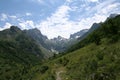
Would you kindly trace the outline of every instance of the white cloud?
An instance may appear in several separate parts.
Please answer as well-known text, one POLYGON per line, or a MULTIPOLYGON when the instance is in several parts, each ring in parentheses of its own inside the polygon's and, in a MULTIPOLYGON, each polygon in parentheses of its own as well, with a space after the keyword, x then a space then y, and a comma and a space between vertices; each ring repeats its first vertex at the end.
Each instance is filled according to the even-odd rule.
POLYGON ((8 16, 6 14, 2 13, 1 16, 1 21, 4 21, 8 19, 8 16))
POLYGON ((99 2, 99 0, 87 0, 90 2, 99 2))
POLYGON ((97 21, 98 22, 105 20, 106 17, 104 16, 98 15, 96 14, 95 16, 81 19, 77 21, 73 21, 69 20, 69 11, 71 11, 71 8, 68 6, 64 5, 60 7, 59 7, 57 11, 53 14, 52 15, 51 17, 47 18, 47 20, 43 21, 39 24, 36 26, 36 27, 40 29, 42 33, 48 36, 48 38, 53 38, 58 36, 58 35, 62 36, 66 38, 69 38, 70 34, 74 33, 81 30, 81 29, 85 29, 90 27, 93 23, 97 21))
MULTIPOLYGON (((47 18, 47 19, 43 21, 39 24, 36 25, 36 27, 40 29, 42 33, 48 36, 48 38, 53 38, 58 36, 59 35, 64 37, 69 38, 69 35, 76 32, 81 30, 82 29, 90 28, 92 25, 92 24, 96 22, 97 23, 105 21, 108 16, 112 13, 112 11, 119 6, 119 3, 112 3, 115 1, 113 0, 109 1, 106 1, 101 3, 97 3, 99 4, 93 7, 87 6, 83 6, 86 7, 87 12, 83 12, 85 13, 82 15, 87 15, 89 16, 85 17, 79 19, 79 16, 77 21, 71 21, 69 18, 70 15, 69 14, 70 11, 74 11, 72 7, 71 9, 68 5, 63 5, 58 8, 55 13, 51 14, 53 15, 47 18)), ((93 2, 97 2, 100 0, 89 0, 93 2)), ((76 11, 77 6, 75 9, 76 11)))
POLYGON ((33 14, 29 13, 26 13, 26 16, 31 16, 33 14))
POLYGON ((8 23, 7 21, 3 27, 0 27, 0 31, 6 29, 10 28, 11 25, 12 27, 12 24, 8 23))
POLYGON ((41 4, 45 4, 44 1, 45 0, 30 0, 33 2, 41 4))
POLYGON ((47 18, 47 20, 45 21, 43 21, 39 24, 37 26, 42 32, 43 34, 48 35, 49 38, 57 37, 59 35, 66 37, 69 37, 70 32, 69 31, 71 30, 69 30, 72 26, 71 27, 72 23, 68 21, 69 15, 68 14, 71 9, 69 6, 63 5, 61 6, 60 6, 56 12, 52 14, 52 16, 47 18))
POLYGON ((12 19, 16 19, 18 17, 14 15, 11 16, 8 16, 12 19))
POLYGON ((5 21, 11 19, 16 19, 18 17, 14 15, 10 15, 3 13, 2 13, 0 18, 2 18, 0 20, 3 21, 5 21))
POLYGON ((39 1, 37 2, 44 3, 44 0, 36 0, 39 1))
POLYGON ((35 28, 34 22, 31 20, 26 20, 28 21, 23 21, 19 23, 20 27, 23 29, 28 29, 35 28))
POLYGON ((90 28, 91 27, 93 23, 97 23, 102 22, 106 20, 106 16, 104 15, 95 14, 94 16, 86 18, 81 19, 78 25, 83 29, 90 28))
POLYGON ((120 3, 114 3, 109 5, 108 5, 105 7, 101 9, 101 13, 106 14, 112 13, 110 12, 115 10, 114 9, 118 7, 119 5, 120 7, 120 3))
POLYGON ((69 3, 73 1, 74 0, 65 0, 69 3))

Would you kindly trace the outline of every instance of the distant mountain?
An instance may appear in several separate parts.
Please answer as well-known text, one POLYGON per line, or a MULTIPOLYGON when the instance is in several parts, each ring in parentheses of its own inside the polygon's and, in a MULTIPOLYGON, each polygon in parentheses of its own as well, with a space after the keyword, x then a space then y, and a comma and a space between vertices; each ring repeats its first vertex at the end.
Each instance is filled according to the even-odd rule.
POLYGON ((58 41, 66 41, 67 39, 63 37, 59 36, 50 40, 57 42, 58 41))
MULTIPOLYGON (((102 23, 93 23, 93 24, 89 30, 84 34, 78 38, 79 41, 85 38, 86 37, 92 32, 100 27, 102 23)), ((117 16, 118 15, 120 14, 112 14, 106 19, 108 20, 117 16)))
POLYGON ((100 27, 100 23, 94 23, 89 30, 88 33, 90 33, 100 27))
POLYGON ((39 31, 36 27, 35 29, 25 30, 24 31, 28 36, 34 39, 37 43, 39 45, 43 47, 45 48, 43 49, 47 49, 45 50, 51 52, 49 51, 54 52, 56 53, 65 51, 69 46, 75 43, 76 43, 77 37, 81 36, 88 31, 87 29, 81 30, 81 31, 71 35, 72 36, 68 39, 64 38, 60 36, 57 37, 52 39, 49 39, 40 32, 40 29, 39 31))
POLYGON ((88 31, 84 34, 78 38, 79 41, 85 38, 86 37, 92 32, 98 28, 99 28, 101 24, 99 23, 94 23, 88 31))
POLYGON ((71 34, 69 39, 64 38, 60 36, 56 37, 58 38, 51 39, 52 42, 56 42, 58 44, 62 44, 62 46, 61 47, 65 50, 70 46, 76 43, 77 42, 79 41, 77 39, 82 36, 86 33, 87 33, 88 29, 84 29, 82 30, 81 30, 73 34, 71 34))
POLYGON ((88 30, 89 29, 84 29, 80 31, 70 35, 70 39, 76 39, 80 37, 85 34, 88 30))
POLYGON ((64 52, 62 51, 66 50, 68 43, 69 45, 68 41, 69 43, 69 39, 64 38, 60 36, 57 37, 49 40, 46 40, 46 44, 50 47, 52 51, 54 50, 60 52, 64 52))
MULTIPOLYGON (((86 40, 86 38, 88 38, 88 40, 92 41, 92 40, 90 40, 87 36, 90 36, 90 34, 94 33, 95 30, 97 32, 96 30, 102 27, 101 26, 103 26, 103 23, 95 23, 91 26, 91 28, 88 30, 88 32, 85 33, 84 35, 78 38, 78 40, 82 45, 79 45, 79 47, 83 46, 84 43, 83 42, 88 43, 87 41, 83 41, 86 40)), ((116 14, 116 15, 115 14, 114 15, 113 14, 111 15, 106 19, 105 23, 106 25, 105 26, 108 26, 108 28, 111 27, 107 25, 107 21, 109 24, 111 23, 111 25, 113 25, 113 23, 116 23, 116 22, 112 22, 112 19, 116 18, 116 17, 119 17, 119 15, 116 14), (113 16, 110 18, 110 16, 113 16), (109 22, 108 21, 109 21, 109 22)), ((106 34, 107 32, 110 32, 110 31, 113 32, 113 31, 116 31, 116 28, 114 28, 112 27, 112 29, 110 30, 105 27, 104 27, 106 29, 106 34), (111 30, 113 30, 113 31, 111 31, 111 30)), ((93 38, 97 39, 97 36, 93 38)), ((74 45, 74 48, 75 48, 76 44, 74 45)), ((69 50, 71 50, 72 51, 71 47, 69 50)), ((100 39, 98 38, 98 39, 100 39)), ((73 46, 72 47, 73 48, 73 46)), ((116 19, 117 20, 117 19, 116 19)), ((118 23, 118 22, 117 22, 118 23)), ((117 24, 116 24, 117 25, 117 24)), ((114 25, 115 26, 115 25, 114 25)), ((105 34, 105 33, 104 33, 105 34)), ((78 47, 78 46, 77 46, 78 47)))
POLYGON ((81 36, 85 34, 88 30, 89 29, 85 29, 83 30, 82 30, 73 34, 71 34, 69 39, 64 38, 60 36, 57 37, 49 40, 46 40, 47 45, 50 47, 53 52, 54 50, 60 52, 62 52, 68 49, 68 47, 69 47, 79 41, 77 39, 81 36))
POLYGON ((77 33, 84 32, 84 34, 83 34, 79 37, 77 39, 75 44, 71 45, 68 49, 68 51, 73 51, 75 47, 73 49, 73 45, 75 45, 79 42, 83 40, 90 34, 95 30, 99 28, 100 27, 102 23, 93 23, 93 24, 90 29, 85 30, 87 29, 84 30, 86 31, 82 30, 79 32, 77 33), (72 46, 73 50, 71 48, 72 46))
MULTIPOLYGON (((58 37, 53 39, 49 39, 40 32, 40 29, 39 31, 36 27, 35 29, 25 30, 24 33, 25 31, 27 35, 32 38, 36 41, 38 45, 44 47, 45 50, 49 52, 58 52, 56 53, 63 51, 62 48, 63 50, 65 45, 64 44, 66 43, 67 39, 63 38, 64 37, 58 36, 58 37)), ((49 55, 49 54, 48 53, 48 55, 49 55)))
POLYGON ((111 15, 107 18, 113 18, 117 16, 118 15, 120 14, 109 14, 111 15))

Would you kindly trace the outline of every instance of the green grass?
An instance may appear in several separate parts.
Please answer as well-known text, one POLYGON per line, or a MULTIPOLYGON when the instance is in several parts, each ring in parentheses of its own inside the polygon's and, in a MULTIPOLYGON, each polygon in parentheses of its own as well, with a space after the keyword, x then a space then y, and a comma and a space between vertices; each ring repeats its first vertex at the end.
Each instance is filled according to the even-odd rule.
POLYGON ((117 42, 119 43, 108 45, 103 45, 97 46, 93 44, 92 44, 81 49, 71 53, 70 54, 65 56, 69 61, 69 63, 64 67, 67 67, 67 73, 65 74, 69 75, 70 79, 69 80, 75 79, 76 80, 87 80, 85 79, 90 80, 119 80, 120 72, 119 74, 120 70, 120 66, 119 63, 120 57, 119 59, 120 53, 120 42, 117 42))
MULTIPOLYGON (((61 71, 59 70, 66 72, 61 74, 63 79, 64 80, 96 80, 118 80, 120 79, 119 75, 120 77, 120 41, 117 42, 113 44, 110 44, 106 45, 106 43, 99 45, 99 46, 93 43, 92 43, 89 45, 80 49, 70 53, 58 58, 47 63, 46 64, 49 68, 46 72, 42 74, 38 74, 38 72, 36 76, 38 78, 35 80, 47 80, 47 78, 50 78, 51 74, 54 77, 56 77, 56 71, 61 71), (64 68, 64 70, 59 68, 64 68), (65 61, 63 60, 67 60, 67 62, 65 61)), ((50 79, 53 80, 55 79, 50 79)))

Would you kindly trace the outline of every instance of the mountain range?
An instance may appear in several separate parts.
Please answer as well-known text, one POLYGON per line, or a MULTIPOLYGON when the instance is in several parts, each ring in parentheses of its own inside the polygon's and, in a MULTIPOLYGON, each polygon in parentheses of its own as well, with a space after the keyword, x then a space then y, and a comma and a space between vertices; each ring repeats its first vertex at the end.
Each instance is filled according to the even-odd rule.
POLYGON ((75 43, 76 43, 77 39, 87 32, 88 30, 89 29, 80 30, 79 32, 72 34, 71 34, 69 39, 61 37, 62 36, 55 37, 57 38, 49 39, 44 35, 40 32, 40 29, 39 31, 36 27, 35 29, 25 30, 26 34, 35 40, 37 43, 38 44, 41 46, 42 46, 48 50, 50 51, 60 53, 58 52, 63 52, 70 46, 75 43))
POLYGON ((120 15, 112 15, 104 22, 98 23, 94 23, 90 29, 85 29, 70 35, 70 38, 68 39, 58 36, 57 38, 49 39, 38 30, 37 28, 28 30, 22 30, 16 26, 12 26, 8 29, 6 29, 0 32, 0 80, 58 80, 56 79, 62 77, 62 80, 67 80, 65 79, 72 80, 119 80, 120 78, 120 73, 119 75, 120 70, 119 59, 120 45, 119 47, 120 41, 120 23, 120 15), (60 53, 62 54, 57 54, 60 53))

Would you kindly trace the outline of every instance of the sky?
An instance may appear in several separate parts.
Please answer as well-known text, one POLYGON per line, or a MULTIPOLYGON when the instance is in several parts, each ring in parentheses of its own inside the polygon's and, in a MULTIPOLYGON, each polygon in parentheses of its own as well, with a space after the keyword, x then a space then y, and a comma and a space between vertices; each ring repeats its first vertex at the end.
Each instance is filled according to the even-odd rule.
POLYGON ((69 38, 70 34, 72 34, 79 31, 83 29, 89 29, 92 25, 94 23, 104 22, 109 15, 112 14, 116 13, 119 14, 120 12, 120 0, 0 0, 0 30, 4 30, 5 29, 10 28, 11 25, 17 26, 23 30, 26 29, 38 28, 42 33, 42 34, 46 35, 49 39, 59 36, 66 37, 64 38, 69 38))

